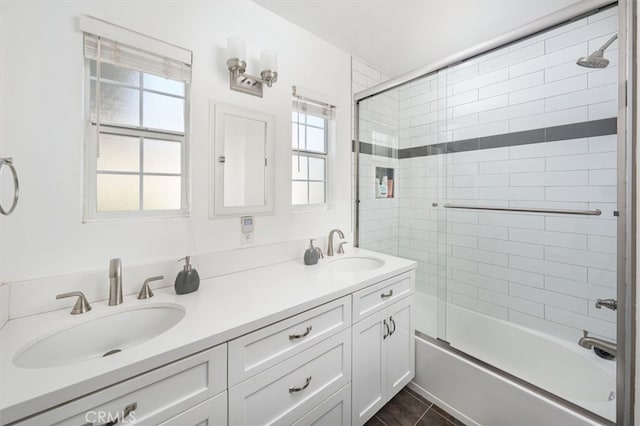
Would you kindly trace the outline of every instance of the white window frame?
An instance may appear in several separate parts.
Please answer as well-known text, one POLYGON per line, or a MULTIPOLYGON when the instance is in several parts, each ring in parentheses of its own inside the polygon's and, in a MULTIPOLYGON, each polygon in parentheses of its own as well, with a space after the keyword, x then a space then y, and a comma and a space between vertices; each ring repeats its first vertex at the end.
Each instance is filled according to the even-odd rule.
MULTIPOLYGON (((189 200, 190 177, 189 168, 189 125, 190 81, 185 81, 175 78, 176 81, 183 81, 185 85, 184 100, 184 132, 177 132, 147 128, 140 126, 116 125, 96 122, 91 116, 91 82, 90 63, 96 59, 85 58, 85 90, 84 121, 85 125, 84 186, 84 222, 119 220, 144 220, 189 217, 189 200), (139 210, 98 212, 97 207, 97 160, 100 134, 112 134, 150 139, 172 141, 181 143, 181 196, 179 209, 142 210, 143 191, 139 192, 140 203, 139 210)), ((100 37, 104 34, 118 43, 138 49, 146 55, 157 58, 158 63, 164 59, 181 61, 190 69, 192 52, 88 16, 81 16, 79 28, 87 34, 100 37)), ((113 174, 138 176, 141 180, 146 176, 178 176, 178 174, 144 173, 143 166, 143 141, 140 139, 140 168, 138 172, 114 172, 113 174)), ((142 93, 155 91, 143 88, 141 83, 136 89, 142 93)), ((144 73, 155 74, 138 68, 141 80, 144 73)), ((111 63, 112 67, 119 64, 111 63)), ((121 86, 127 87, 126 83, 121 86)))
MULTIPOLYGON (((324 203, 305 204, 293 204, 292 191, 291 187, 293 182, 315 182, 308 179, 306 180, 294 179, 292 169, 289 181, 290 192, 289 201, 293 212, 308 212, 330 210, 332 203, 333 187, 333 181, 331 177, 333 173, 333 153, 335 149, 336 127, 335 101, 323 95, 313 92, 309 90, 294 86, 293 93, 292 112, 299 110, 299 106, 296 106, 297 101, 304 102, 326 108, 332 111, 332 117, 324 117, 320 114, 304 113, 313 116, 323 118, 325 121, 324 132, 325 130, 325 153, 291 147, 291 159, 297 155, 308 157, 320 158, 325 160, 324 182, 325 188, 325 199, 324 203)), ((290 134, 290 141, 293 141, 293 134, 290 134)), ((291 120, 292 125, 295 122, 291 120)))

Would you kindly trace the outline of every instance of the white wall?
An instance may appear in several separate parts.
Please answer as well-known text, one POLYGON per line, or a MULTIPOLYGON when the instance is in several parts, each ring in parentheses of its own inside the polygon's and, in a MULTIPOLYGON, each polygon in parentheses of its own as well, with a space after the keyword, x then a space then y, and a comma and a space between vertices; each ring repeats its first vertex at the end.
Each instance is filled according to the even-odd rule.
POLYGON ((240 247, 240 225, 238 219, 208 220, 209 188, 209 99, 276 114, 276 199, 274 215, 255 217, 255 245, 261 245, 322 235, 335 226, 350 232, 350 188, 341 184, 334 187, 335 198, 329 211, 293 214, 290 207, 290 178, 291 86, 296 85, 337 99, 337 135, 334 182, 348 181, 350 177, 350 56, 251 2, 179 2, 113 1, 89 2, 35 1, 30 2, 2 2, 3 16, 0 50, 2 54, 0 91, 3 95, 1 137, 5 154, 13 156, 21 172, 21 203, 9 219, 2 240, 3 282, 11 282, 91 270, 106 270, 109 258, 121 257, 125 265, 180 257, 186 254, 210 253, 240 247), (83 66, 82 35, 77 28, 77 16, 88 14, 180 46, 193 51, 193 82, 191 88, 191 217, 187 219, 82 223, 83 95, 83 66), (279 55, 279 80, 272 88, 265 88, 264 99, 230 91, 226 66, 226 37, 237 34, 247 39, 248 73, 259 74, 259 56, 262 49, 274 49, 279 55))

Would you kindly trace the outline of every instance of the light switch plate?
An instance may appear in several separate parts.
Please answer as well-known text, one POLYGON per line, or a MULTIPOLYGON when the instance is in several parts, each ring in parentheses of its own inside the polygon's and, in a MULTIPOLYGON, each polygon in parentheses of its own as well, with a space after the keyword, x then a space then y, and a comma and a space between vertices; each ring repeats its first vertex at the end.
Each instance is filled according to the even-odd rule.
POLYGON ((241 245, 253 244, 254 240, 254 221, 252 216, 242 216, 241 219, 241 245))

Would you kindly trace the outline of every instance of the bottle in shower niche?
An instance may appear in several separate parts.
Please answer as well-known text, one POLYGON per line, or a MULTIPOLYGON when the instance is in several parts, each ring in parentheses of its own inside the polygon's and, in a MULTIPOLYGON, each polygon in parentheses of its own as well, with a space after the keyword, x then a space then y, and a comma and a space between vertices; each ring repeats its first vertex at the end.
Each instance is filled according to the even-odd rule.
POLYGON ((186 294, 194 292, 198 290, 200 282, 200 278, 197 270, 193 269, 190 263, 190 256, 186 256, 186 257, 179 260, 180 261, 185 260, 185 264, 183 270, 179 272, 176 278, 174 286, 176 294, 186 294))
POLYGON ((384 176, 380 184, 380 198, 387 198, 388 185, 387 184, 388 177, 386 176, 384 176))

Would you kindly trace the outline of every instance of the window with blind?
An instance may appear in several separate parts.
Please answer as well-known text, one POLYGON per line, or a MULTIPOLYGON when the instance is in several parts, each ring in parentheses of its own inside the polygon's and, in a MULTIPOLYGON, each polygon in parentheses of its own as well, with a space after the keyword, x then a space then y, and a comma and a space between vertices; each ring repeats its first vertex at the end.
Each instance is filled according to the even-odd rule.
POLYGON ((87 159, 86 219, 140 216, 178 216, 187 214, 187 136, 188 92, 191 73, 190 53, 182 55, 185 50, 104 22, 85 17, 84 50, 87 73, 87 159), (91 33, 94 28, 98 34, 91 33))
POLYGON ((297 95, 294 88, 292 119, 292 203, 295 208, 315 207, 327 206, 328 192, 328 174, 329 148, 333 133, 333 124, 335 117, 335 107, 331 105, 297 95))

